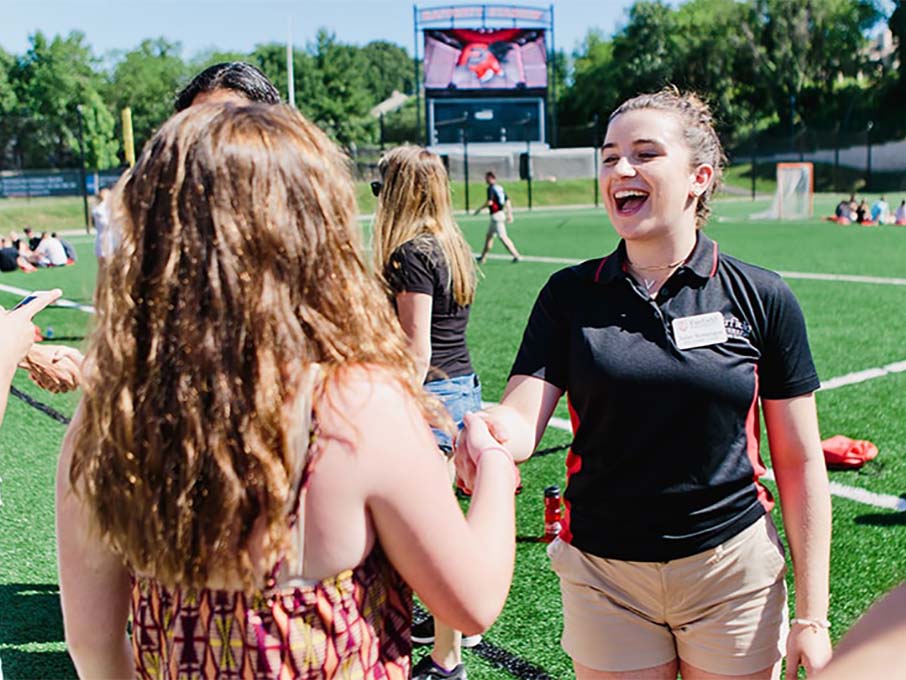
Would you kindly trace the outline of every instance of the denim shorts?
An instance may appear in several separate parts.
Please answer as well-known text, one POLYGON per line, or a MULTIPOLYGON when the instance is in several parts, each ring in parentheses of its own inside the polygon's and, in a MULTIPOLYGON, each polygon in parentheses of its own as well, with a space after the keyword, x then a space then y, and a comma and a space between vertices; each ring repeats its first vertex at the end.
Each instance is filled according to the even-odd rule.
MULTIPOLYGON (((452 378, 431 381, 424 384, 424 389, 439 399, 447 410, 458 429, 462 429, 464 415, 468 412, 476 412, 481 410, 481 386, 477 375, 471 374, 452 378)), ((452 452, 453 444, 450 436, 436 429, 432 429, 439 447, 446 453, 452 452)))

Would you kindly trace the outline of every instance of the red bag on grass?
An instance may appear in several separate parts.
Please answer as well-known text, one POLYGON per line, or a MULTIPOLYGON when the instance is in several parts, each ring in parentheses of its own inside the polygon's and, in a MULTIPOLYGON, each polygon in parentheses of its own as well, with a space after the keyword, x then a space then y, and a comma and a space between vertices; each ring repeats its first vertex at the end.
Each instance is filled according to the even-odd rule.
POLYGON ((878 454, 877 446, 868 440, 855 440, 840 434, 821 441, 827 467, 839 469, 857 469, 862 467, 867 461, 875 458, 878 454))

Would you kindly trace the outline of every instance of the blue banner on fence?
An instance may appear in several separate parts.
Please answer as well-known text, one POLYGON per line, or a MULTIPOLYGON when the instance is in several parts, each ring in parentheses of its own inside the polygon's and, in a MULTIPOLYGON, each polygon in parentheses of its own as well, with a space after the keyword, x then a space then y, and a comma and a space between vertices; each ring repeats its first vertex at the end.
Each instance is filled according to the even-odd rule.
MULTIPOLYGON (((74 196, 82 195, 79 189, 79 170, 63 170, 61 171, 41 171, 7 172, 0 173, 0 198, 25 197, 74 196)), ((120 169, 86 172, 85 182, 87 194, 94 195, 101 188, 116 183, 124 170, 120 169)))

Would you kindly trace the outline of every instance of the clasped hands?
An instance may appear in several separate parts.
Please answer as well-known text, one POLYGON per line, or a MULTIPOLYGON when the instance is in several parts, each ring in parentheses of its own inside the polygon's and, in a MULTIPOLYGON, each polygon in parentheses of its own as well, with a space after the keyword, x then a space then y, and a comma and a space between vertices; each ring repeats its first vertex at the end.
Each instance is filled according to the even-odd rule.
POLYGON ((513 466, 514 476, 514 489, 520 484, 520 475, 512 455, 504 445, 507 438, 491 414, 480 412, 478 413, 467 413, 464 418, 464 427, 457 438, 454 454, 454 459, 457 476, 462 487, 469 492, 474 488, 480 461, 484 455, 505 456, 513 466))
POLYGON ((31 379, 41 388, 56 393, 70 392, 80 386, 81 374, 83 355, 76 349, 60 345, 47 345, 34 343, 18 366, 28 372, 31 379))

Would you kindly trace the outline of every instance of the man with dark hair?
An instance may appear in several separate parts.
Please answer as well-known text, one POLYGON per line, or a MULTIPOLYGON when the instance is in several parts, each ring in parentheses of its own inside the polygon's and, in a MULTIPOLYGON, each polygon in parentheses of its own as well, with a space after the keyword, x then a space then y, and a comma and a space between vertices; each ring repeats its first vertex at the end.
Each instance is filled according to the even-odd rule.
POLYGON ((29 251, 34 251, 38 246, 41 240, 41 237, 36 237, 30 227, 25 227, 23 230, 28 248, 29 251))
POLYGON ((507 195, 503 188, 496 180, 496 176, 491 170, 484 175, 487 185, 487 202, 479 206, 474 214, 478 214, 486 208, 490 211, 490 220, 482 252, 478 260, 479 264, 484 264, 488 253, 492 246, 495 236, 499 237, 501 241, 512 257, 512 262, 519 262, 521 258, 515 245, 507 234, 506 224, 512 222, 512 208, 507 195))
POLYGON ((279 92, 266 76, 256 67, 244 62, 225 62, 212 65, 195 76, 190 83, 179 92, 174 103, 175 110, 179 112, 195 104, 223 102, 279 104, 280 100, 279 92))

